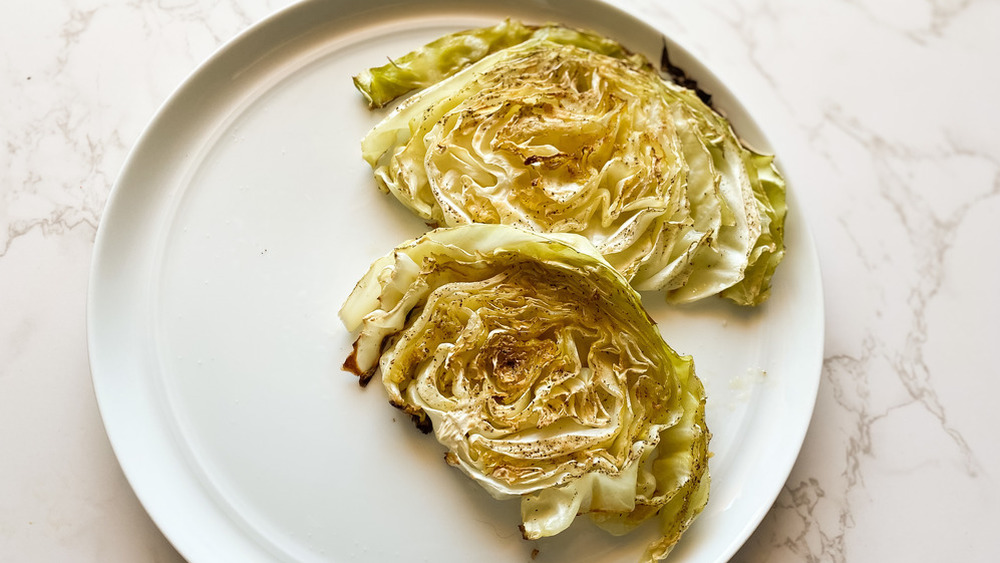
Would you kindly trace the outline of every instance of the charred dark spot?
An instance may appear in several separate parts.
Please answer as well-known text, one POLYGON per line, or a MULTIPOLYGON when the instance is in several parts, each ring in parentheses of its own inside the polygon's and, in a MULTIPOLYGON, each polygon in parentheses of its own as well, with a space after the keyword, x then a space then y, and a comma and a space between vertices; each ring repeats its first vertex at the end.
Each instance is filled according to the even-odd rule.
POLYGON ((524 360, 524 355, 521 351, 516 351, 510 348, 503 348, 498 353, 497 360, 497 367, 506 370, 516 370, 524 360))
POLYGON ((411 417, 417 429, 421 431, 424 434, 428 434, 432 432, 433 428, 432 423, 428 417, 422 413, 419 415, 411 413, 411 417))
POLYGON ((433 424, 427 415, 420 409, 411 405, 400 403, 393 399, 389 399, 389 404, 409 415, 416 428, 426 435, 433 430, 433 424))
POLYGON ((347 357, 342 365, 342 369, 358 376, 359 378, 359 383, 361 387, 366 387, 375 373, 376 369, 375 367, 366 371, 361 370, 361 369, 357 362, 358 345, 358 341, 354 341, 353 348, 351 354, 347 357))
POLYGON ((558 153, 550 156, 532 155, 524 159, 525 166, 542 165, 550 169, 554 169, 562 165, 568 161, 572 162, 573 155, 565 153, 558 153))
POLYGON ((714 108, 712 105, 712 96, 703 90, 698 86, 697 81, 692 78, 681 68, 673 64, 670 59, 666 40, 664 37, 660 65, 660 70, 667 75, 670 79, 678 84, 695 92, 699 99, 707 105, 714 108))
POLYGON ((366 387, 374 375, 375 369, 373 369, 360 375, 359 380, 359 384, 362 388, 366 387))

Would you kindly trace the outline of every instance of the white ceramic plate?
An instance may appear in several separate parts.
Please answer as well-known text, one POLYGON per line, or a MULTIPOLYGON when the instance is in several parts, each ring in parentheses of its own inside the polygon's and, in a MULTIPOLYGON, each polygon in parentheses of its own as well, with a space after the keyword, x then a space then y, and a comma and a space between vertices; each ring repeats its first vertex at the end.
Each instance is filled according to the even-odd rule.
MULTIPOLYGON (((518 501, 497 502, 442 460, 442 449, 389 406, 379 385, 360 390, 355 377, 339 370, 352 341, 335 316, 340 304, 373 259, 426 227, 377 189, 360 155, 359 140, 383 113, 369 112, 350 81, 351 75, 448 32, 513 17, 532 22, 558 21, 603 32, 658 61, 663 37, 640 21, 593 0, 505 0, 485 2, 315 0, 279 12, 226 45, 187 80, 158 113, 131 154, 110 199, 98 233, 89 296, 90 353, 94 383, 106 429, 126 475, 146 509, 171 542, 189 561, 358 561, 631 562, 638 557, 646 530, 621 538, 610 537, 583 518, 557 538, 528 543, 518 536, 518 501)), ((788 256, 776 276, 772 300, 757 310, 743 310, 719 300, 672 310, 650 295, 646 303, 673 348, 692 355, 709 392, 708 422, 714 433, 711 503, 671 556, 673 561, 724 561, 740 547, 772 504, 798 453, 814 405, 822 353, 822 299, 815 251, 795 203, 793 184, 787 233, 788 256)), ((754 146, 769 147, 762 132, 719 81, 675 44, 672 59, 700 81, 754 146)))

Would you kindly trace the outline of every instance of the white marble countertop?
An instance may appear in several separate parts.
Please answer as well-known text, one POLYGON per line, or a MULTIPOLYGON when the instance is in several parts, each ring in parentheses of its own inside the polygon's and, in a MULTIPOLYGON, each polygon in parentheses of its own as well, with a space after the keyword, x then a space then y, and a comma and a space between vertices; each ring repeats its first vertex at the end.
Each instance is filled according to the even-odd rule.
MULTIPOLYGON (((736 559, 740 561, 1000 561, 1000 544, 993 535, 1000 524, 1000 410, 992 404, 1000 389, 991 350, 1000 340, 1000 227, 1000 34, 1000 2, 993 0, 724 0, 616 1, 687 46, 723 79, 759 120, 768 124, 784 163, 794 169, 797 195, 815 236, 823 271, 827 317, 824 367, 815 413, 799 459, 774 506, 736 559)), ((196 65, 224 41, 285 4, 288 0, 116 2, 104 0, 41 0, 0 6, 0 138, 0 414, 0 561, 182 561, 142 509, 121 473, 102 426, 89 376, 85 303, 92 246, 104 204, 129 149, 159 105, 196 65)))

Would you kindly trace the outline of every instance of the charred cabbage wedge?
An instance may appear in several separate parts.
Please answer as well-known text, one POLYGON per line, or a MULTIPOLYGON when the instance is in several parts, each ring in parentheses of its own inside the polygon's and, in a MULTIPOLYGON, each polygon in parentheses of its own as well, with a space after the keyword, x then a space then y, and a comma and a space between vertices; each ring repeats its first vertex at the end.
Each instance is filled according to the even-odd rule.
POLYGON ((524 537, 531 539, 555 535, 570 525, 578 514, 588 514, 601 527, 620 535, 655 516, 661 536, 647 547, 643 561, 663 559, 707 502, 709 486, 705 394, 689 357, 680 357, 663 340, 636 293, 585 238, 571 234, 541 234, 503 225, 478 224, 434 230, 374 262, 339 312, 347 328, 360 331, 345 367, 361 376, 363 383, 378 374, 393 405, 411 415, 419 427, 434 434, 447 449, 446 459, 497 498, 520 497, 524 537))
POLYGON ((742 146, 727 121, 699 99, 695 92, 663 79, 644 57, 634 54, 609 38, 556 25, 534 27, 507 20, 498 26, 447 35, 384 66, 358 74, 354 82, 373 107, 379 107, 412 90, 420 90, 397 107, 362 140, 363 156, 372 167, 379 188, 395 196, 417 215, 442 227, 478 223, 508 224, 539 232, 583 234, 638 290, 663 290, 670 302, 681 303, 719 294, 743 305, 757 305, 767 297, 773 272, 783 256, 784 183, 770 158, 742 146))

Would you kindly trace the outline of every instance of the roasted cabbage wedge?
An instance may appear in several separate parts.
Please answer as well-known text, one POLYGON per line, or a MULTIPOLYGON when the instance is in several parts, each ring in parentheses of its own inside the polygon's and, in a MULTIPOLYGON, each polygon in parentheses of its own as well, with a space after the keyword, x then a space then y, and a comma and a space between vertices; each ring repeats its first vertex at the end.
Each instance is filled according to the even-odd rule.
POLYGON ((657 518, 661 535, 647 547, 642 561, 663 559, 708 501, 708 447, 710 435, 705 422, 705 394, 690 357, 681 357, 665 343, 634 290, 585 238, 572 234, 542 234, 503 225, 472 224, 453 228, 440 228, 402 245, 373 263, 339 311, 346 328, 360 332, 344 367, 361 376, 362 384, 379 375, 392 405, 409 414, 421 429, 432 432, 447 449, 445 458, 497 498, 521 497, 522 533, 528 540, 554 535, 567 528, 578 514, 588 514, 601 528, 622 535, 650 518, 657 518))
POLYGON ((439 227, 476 223, 508 224, 538 232, 583 234, 636 289, 665 291, 668 300, 679 304, 718 294, 744 305, 757 305, 767 298, 773 273, 784 253, 785 184, 771 158, 743 147, 727 121, 702 101, 694 91, 662 78, 647 59, 602 36, 556 25, 530 26, 507 20, 497 26, 452 34, 355 77, 355 84, 375 108, 413 90, 420 90, 393 109, 362 141, 363 158, 373 167, 376 183, 419 216, 439 227))

